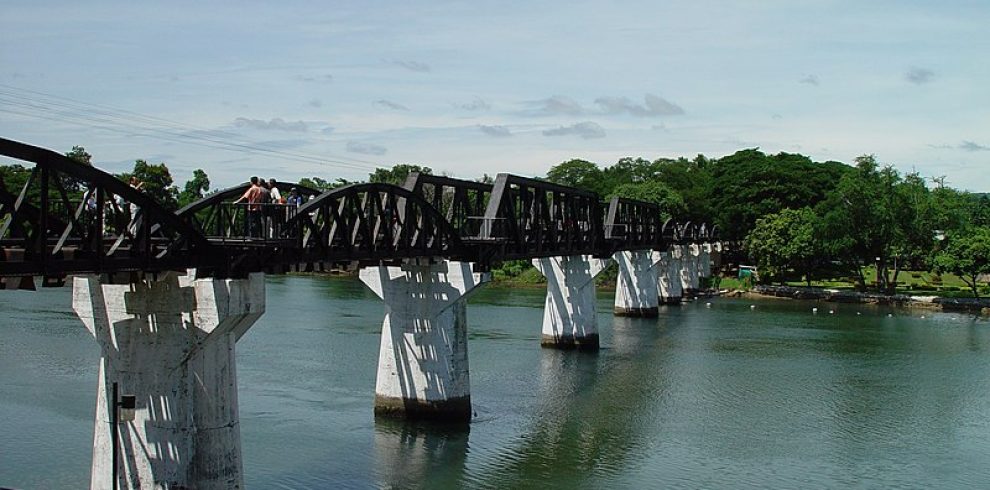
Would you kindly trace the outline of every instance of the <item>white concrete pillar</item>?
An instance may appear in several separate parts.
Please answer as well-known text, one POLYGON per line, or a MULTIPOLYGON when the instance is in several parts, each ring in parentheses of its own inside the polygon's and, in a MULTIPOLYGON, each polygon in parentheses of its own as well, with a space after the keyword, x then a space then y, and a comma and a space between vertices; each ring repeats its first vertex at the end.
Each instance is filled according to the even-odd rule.
POLYGON ((597 326, 596 293, 594 279, 607 265, 609 259, 597 259, 589 255, 540 258, 532 258, 532 263, 547 279, 547 293, 542 327, 541 346, 568 349, 599 350, 599 336, 597 326))
POLYGON ((109 402, 112 383, 118 382, 120 395, 136 395, 136 411, 134 421, 119 423, 118 487, 149 489, 172 488, 220 489, 243 488, 235 361, 235 343, 265 311, 264 274, 252 274, 249 279, 196 279, 191 275, 165 274, 158 279, 116 285, 95 275, 73 278, 73 309, 101 346, 91 489, 111 489, 112 439, 109 402))
POLYGON ((686 245, 680 245, 680 270, 677 272, 680 279, 682 290, 685 295, 690 296, 693 292, 695 283, 691 275, 696 275, 696 268, 694 264, 694 257, 691 251, 692 245, 688 244, 686 245))
POLYGON ((652 250, 638 250, 636 251, 622 251, 614 254, 613 259, 617 262, 619 269, 617 281, 614 311, 615 315, 624 316, 657 317, 658 313, 658 298, 656 264, 653 259, 652 250))
POLYGON ((708 243, 705 243, 700 246, 699 263, 699 276, 702 278, 707 278, 712 276, 712 261, 711 256, 712 248, 712 244, 708 243))
POLYGON ((710 256, 712 261, 712 266, 715 271, 721 271, 722 263, 722 256, 723 246, 721 242, 716 242, 711 245, 711 252, 710 256))
MULTIPOLYGON (((662 305, 671 304, 672 283, 670 272, 671 253, 667 251, 654 251, 653 258, 656 264, 658 291, 658 304, 662 305)), ((676 304, 680 304, 681 300, 680 293, 679 281, 678 279, 677 297, 672 299, 676 300, 676 304)))
POLYGON ((666 305, 680 305, 683 297, 683 288, 681 275, 683 250, 682 246, 678 245, 672 245, 669 250, 665 273, 667 287, 667 291, 663 298, 666 305))
POLYGON ((385 302, 386 312, 383 325, 376 383, 375 415, 433 419, 454 422, 469 422, 471 415, 466 316, 466 297, 490 279, 490 273, 473 273, 471 263, 422 259, 408 259, 400 267, 382 266, 363 268, 360 272, 360 279, 385 302))
POLYGON ((692 296, 695 296, 700 287, 700 264, 700 245, 695 243, 687 245, 687 256, 690 259, 684 264, 687 272, 688 282, 688 286, 684 289, 689 290, 692 296))

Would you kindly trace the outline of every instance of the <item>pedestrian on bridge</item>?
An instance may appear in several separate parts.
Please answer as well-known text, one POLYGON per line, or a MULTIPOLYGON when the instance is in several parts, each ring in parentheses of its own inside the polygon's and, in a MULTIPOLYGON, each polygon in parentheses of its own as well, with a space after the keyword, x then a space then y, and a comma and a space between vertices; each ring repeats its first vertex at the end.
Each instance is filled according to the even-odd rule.
POLYGON ((257 237, 261 235, 262 215, 262 208, 263 190, 259 183, 259 177, 255 176, 251 178, 251 185, 240 198, 233 202, 239 204, 246 201, 245 232, 245 236, 250 237, 257 237))

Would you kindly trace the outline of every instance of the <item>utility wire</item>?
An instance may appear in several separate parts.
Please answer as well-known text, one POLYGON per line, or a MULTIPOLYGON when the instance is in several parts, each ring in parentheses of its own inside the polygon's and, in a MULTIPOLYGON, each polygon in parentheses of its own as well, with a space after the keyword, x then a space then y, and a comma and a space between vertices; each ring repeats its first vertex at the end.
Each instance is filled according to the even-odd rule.
POLYGON ((357 159, 330 158, 271 149, 254 143, 236 140, 236 135, 226 131, 217 131, 131 111, 93 104, 32 90, 24 89, 0 83, 0 103, 18 107, 20 111, 0 106, 0 111, 23 116, 63 122, 68 119, 75 123, 96 127, 110 131, 196 145, 216 149, 261 154, 333 167, 363 170, 374 170, 378 166, 373 162, 357 159), (25 100, 25 94, 37 95, 42 99, 25 100), (134 123, 139 123, 139 127, 134 127, 134 123))

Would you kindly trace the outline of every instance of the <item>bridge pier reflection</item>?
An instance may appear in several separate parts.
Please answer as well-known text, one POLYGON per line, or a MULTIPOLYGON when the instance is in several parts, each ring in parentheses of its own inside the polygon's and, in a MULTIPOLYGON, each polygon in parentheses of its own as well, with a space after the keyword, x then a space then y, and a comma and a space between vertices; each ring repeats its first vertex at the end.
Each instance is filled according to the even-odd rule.
POLYGON ((462 486, 468 451, 469 431, 467 427, 458 427, 425 425, 421 422, 414 422, 380 419, 375 422, 374 433, 375 472, 380 488, 454 488, 462 486))
POLYGON ((658 284, 656 268, 657 264, 651 250, 619 251, 613 257, 619 266, 614 307, 614 314, 618 316, 651 317, 658 317, 658 284))
POLYGON ((544 347, 595 351, 599 349, 599 337, 597 325, 596 294, 594 279, 608 265, 608 259, 597 259, 589 255, 575 255, 571 256, 536 258, 531 260, 533 264, 547 279, 547 293, 542 327, 541 344, 544 347))
POLYGON ((375 415, 428 419, 450 422, 470 422, 471 414, 466 315, 466 297, 490 280, 490 273, 474 273, 471 263, 424 258, 420 259, 404 259, 401 267, 389 266, 366 267, 360 271, 360 279, 385 302, 386 312, 382 330, 375 400, 375 415))
POLYGON ((135 395, 136 409, 133 421, 119 423, 119 488, 180 488, 221 489, 243 487, 235 360, 235 343, 265 311, 264 274, 254 273, 247 279, 200 279, 167 271, 154 280, 114 281, 112 275, 75 277, 73 281, 73 308, 102 349, 99 375, 91 482, 92 489, 112 488, 113 441, 110 410, 108 388, 117 382, 122 393, 135 395))

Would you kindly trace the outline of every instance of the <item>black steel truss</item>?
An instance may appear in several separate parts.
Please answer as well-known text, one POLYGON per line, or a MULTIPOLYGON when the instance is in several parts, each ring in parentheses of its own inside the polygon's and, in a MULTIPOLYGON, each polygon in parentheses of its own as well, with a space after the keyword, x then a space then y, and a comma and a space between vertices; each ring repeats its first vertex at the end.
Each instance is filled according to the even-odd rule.
POLYGON ((0 154, 34 164, 26 186, 12 190, 0 179, 0 277, 42 275, 57 280, 69 273, 135 271, 154 272, 195 267, 200 275, 233 277, 260 270, 275 272, 333 262, 393 262, 410 257, 437 257, 471 261, 486 269, 495 261, 537 257, 587 254, 605 258, 620 250, 665 249, 673 244, 717 242, 718 227, 662 220, 658 205, 617 197, 604 206, 597 194, 536 179, 499 173, 494 185, 413 172, 402 187, 375 183, 350 185, 322 193, 296 184, 277 182, 282 191, 295 187, 306 200, 300 207, 270 203, 259 208, 235 203, 250 186, 246 183, 217 192, 172 213, 115 177, 51 151, 0 138, 0 154))
POLYGON ((215 257, 215 251, 201 234, 149 197, 114 177, 95 168, 81 164, 52 151, 0 138, 0 155, 35 164, 28 180, 11 203, 12 190, 5 187, 0 196, 4 208, 0 212, 0 276, 40 275, 56 279, 73 272, 160 271, 191 267, 215 257), (80 196, 73 188, 84 190, 80 196))
POLYGON ((465 260, 470 259, 470 251, 465 248, 458 234, 441 213, 422 197, 404 188, 382 183, 351 184, 323 193, 299 208, 295 216, 288 221, 283 237, 298 240, 294 260, 301 262, 332 261, 395 261, 402 258, 421 257, 442 257, 465 260))
POLYGON ((485 214, 480 233, 476 241, 498 247, 498 257, 505 259, 591 254, 597 256, 610 255, 610 248, 605 241, 603 221, 603 207, 597 194, 544 181, 505 174, 498 174, 485 214))

